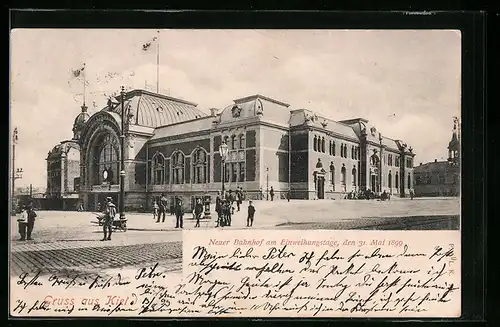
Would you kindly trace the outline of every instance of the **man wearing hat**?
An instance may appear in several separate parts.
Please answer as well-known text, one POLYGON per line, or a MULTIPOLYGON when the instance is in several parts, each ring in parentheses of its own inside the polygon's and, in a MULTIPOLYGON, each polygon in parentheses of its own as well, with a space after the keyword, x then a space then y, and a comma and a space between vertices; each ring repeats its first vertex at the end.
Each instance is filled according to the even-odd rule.
POLYGON ((106 201, 105 214, 103 222, 103 232, 104 236, 102 240, 101 241, 111 240, 112 229, 114 218, 116 215, 116 207, 112 202, 112 198, 107 196, 106 201))
POLYGON ((247 227, 252 227, 253 225, 255 211, 256 211, 254 206, 253 205, 251 200, 249 201, 248 210, 247 223, 247 227))
POLYGON ((176 202, 175 212, 176 216, 176 224, 175 228, 183 228, 183 218, 184 212, 182 200, 181 198, 178 198, 176 202))

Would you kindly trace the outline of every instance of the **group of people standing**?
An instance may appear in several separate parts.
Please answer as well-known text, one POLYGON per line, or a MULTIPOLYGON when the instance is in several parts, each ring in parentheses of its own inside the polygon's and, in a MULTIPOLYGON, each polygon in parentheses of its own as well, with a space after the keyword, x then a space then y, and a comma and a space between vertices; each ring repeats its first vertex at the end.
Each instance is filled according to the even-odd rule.
POLYGON ((32 201, 29 204, 21 208, 21 213, 19 218, 17 219, 18 223, 18 229, 20 236, 20 241, 33 240, 31 235, 34 228, 35 220, 37 216, 32 201))
MULTIPOLYGON (((231 226, 232 218, 233 213, 234 215, 234 203, 236 203, 238 213, 240 211, 242 203, 244 199, 243 189, 239 186, 235 192, 231 190, 222 194, 219 191, 217 194, 215 206, 215 210, 217 214, 217 223, 216 227, 220 227, 231 226)), ((247 220, 247 227, 251 227, 253 224, 255 212, 255 208, 251 200, 249 202, 247 220)))
MULTIPOLYGON (((217 215, 216 227, 231 226, 232 219, 235 209, 234 205, 236 205, 236 209, 239 213, 244 197, 243 188, 239 187, 234 191, 230 190, 222 194, 218 191, 215 203, 215 211, 217 215)), ((175 228, 183 228, 183 223, 184 213, 183 202, 181 198, 176 197, 169 206, 169 201, 162 192, 160 198, 153 200, 153 217, 156 221, 156 223, 165 222, 167 212, 176 216, 176 224, 175 228)), ((204 211, 204 206, 201 199, 197 198, 193 208, 193 217, 195 218, 196 222, 194 227, 200 227, 200 221, 204 211)), ((252 226, 255 212, 255 208, 250 200, 249 205, 247 223, 248 227, 252 226)))
POLYGON ((184 213, 183 202, 181 198, 175 196, 174 202, 168 207, 168 200, 163 193, 160 196, 159 201, 154 200, 153 205, 153 219, 156 219, 156 223, 165 222, 167 210, 171 215, 176 215, 176 224, 175 228, 183 228, 183 221, 184 213))

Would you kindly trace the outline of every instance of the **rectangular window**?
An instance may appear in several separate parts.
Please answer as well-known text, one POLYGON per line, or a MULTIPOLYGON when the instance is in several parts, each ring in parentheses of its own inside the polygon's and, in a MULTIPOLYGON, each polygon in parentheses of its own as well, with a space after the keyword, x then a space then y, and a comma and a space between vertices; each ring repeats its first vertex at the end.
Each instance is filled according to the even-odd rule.
POLYGON ((230 163, 226 163, 225 166, 225 182, 229 182, 230 180, 231 172, 231 168, 232 168, 230 163))
POLYGON ((240 182, 244 182, 245 180, 245 164, 244 162, 240 162, 239 165, 239 176, 240 174, 239 180, 240 182))
POLYGON ((238 169, 237 163, 233 163, 232 166, 232 177, 231 182, 237 182, 238 174, 237 168, 238 169))

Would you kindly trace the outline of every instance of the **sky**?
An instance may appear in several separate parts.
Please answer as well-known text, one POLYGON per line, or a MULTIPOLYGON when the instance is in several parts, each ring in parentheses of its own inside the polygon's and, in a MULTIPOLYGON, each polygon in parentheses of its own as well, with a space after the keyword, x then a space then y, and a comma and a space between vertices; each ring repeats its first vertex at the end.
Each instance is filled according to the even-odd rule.
POLYGON ((58 142, 72 138, 72 126, 83 102, 83 81, 71 72, 85 66, 86 100, 90 115, 106 105, 108 95, 119 90, 122 84, 128 89, 145 88, 154 90, 156 86, 156 50, 159 43, 159 92, 197 103, 199 108, 208 113, 208 108, 225 108, 235 99, 258 93, 291 104, 290 109, 305 108, 335 120, 362 117, 369 120, 384 136, 402 140, 415 149, 415 164, 447 159, 447 145, 451 138, 454 116, 460 117, 461 97, 461 36, 459 31, 449 30, 162 30, 16 29, 11 32, 11 136, 14 126, 18 128, 19 138, 16 148, 16 167, 23 167, 23 178, 16 181, 16 186, 46 187, 46 155, 58 142), (153 42, 148 51, 143 51, 143 44, 153 42))

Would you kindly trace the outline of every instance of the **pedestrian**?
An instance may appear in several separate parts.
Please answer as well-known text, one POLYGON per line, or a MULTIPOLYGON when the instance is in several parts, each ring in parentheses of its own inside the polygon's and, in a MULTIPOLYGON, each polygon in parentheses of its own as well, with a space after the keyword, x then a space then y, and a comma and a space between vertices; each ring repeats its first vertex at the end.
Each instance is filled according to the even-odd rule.
POLYGON ((253 205, 251 200, 249 201, 248 210, 247 223, 247 227, 252 227, 253 225, 255 211, 255 207, 253 205))
POLYGON ((194 211, 195 213, 196 222, 195 227, 200 227, 200 220, 203 210, 203 206, 200 199, 197 199, 194 211))
POLYGON ((270 194, 269 192, 271 199, 272 202, 274 198, 274 190, 272 186, 271 185, 270 194))
POLYGON ((264 196, 262 187, 260 187, 259 190, 259 199, 262 200, 263 200, 264 196))
POLYGON ((411 190, 409 191, 411 200, 413 200, 414 196, 414 194, 413 190, 411 190))
POLYGON ((168 201, 164 195, 163 192, 160 197, 159 210, 159 214, 156 222, 158 223, 160 222, 160 218, 162 218, 162 222, 165 222, 166 211, 168 203, 167 203, 168 201))
POLYGON ((230 227, 232 222, 232 215, 234 211, 234 209, 231 201, 227 201, 226 208, 225 221, 225 225, 230 227))
POLYGON ((217 223, 216 227, 218 227, 221 225, 222 219, 222 206, 223 202, 221 196, 221 194, 218 190, 215 203, 215 211, 217 214, 217 223))
POLYGON ((18 229, 20 236, 20 241, 25 241, 26 239, 27 219, 27 215, 26 208, 21 208, 21 213, 19 219, 17 219, 18 223, 18 229))
POLYGON ((156 220, 157 217, 159 217, 159 206, 155 199, 153 202, 153 220, 156 220))
POLYGON ((176 217, 176 224, 175 228, 183 228, 183 219, 184 211, 183 204, 181 199, 178 199, 176 205, 175 211, 176 217))
POLYGON ((290 202, 291 192, 290 188, 289 187, 286 194, 287 198, 287 201, 290 202))
POLYGON ((239 189, 236 192, 236 197, 237 209, 238 213, 240 210, 240 206, 242 202, 242 195, 239 189))
POLYGON ((106 201, 107 201, 105 207, 103 223, 103 239, 100 241, 104 241, 111 240, 112 230, 113 226, 113 222, 116 215, 116 207, 112 202, 112 198, 107 196, 106 201))
POLYGON ((31 236, 32 232, 34 228, 35 220, 37 216, 36 212, 34 211, 34 207, 32 201, 28 206, 26 212, 27 220, 27 224, 26 229, 27 227, 26 236, 27 236, 26 239, 29 240, 33 240, 31 236))

